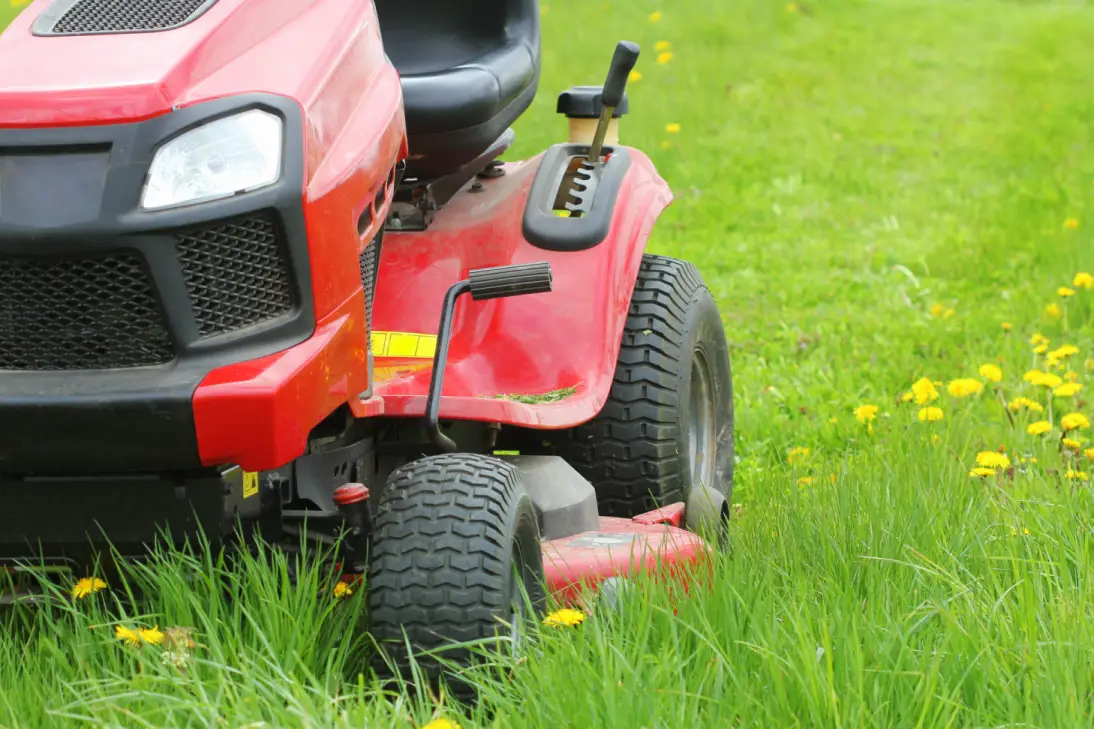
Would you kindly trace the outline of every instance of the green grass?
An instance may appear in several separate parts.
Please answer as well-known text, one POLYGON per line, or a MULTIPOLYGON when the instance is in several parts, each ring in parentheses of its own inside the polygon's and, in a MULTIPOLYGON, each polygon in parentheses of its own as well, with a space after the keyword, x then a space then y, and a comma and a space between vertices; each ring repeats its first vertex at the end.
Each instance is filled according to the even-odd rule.
MULTIPOLYGON (((1026 434, 1027 412, 1011 424, 993 391, 959 400, 940 387, 944 421, 924 424, 900 397, 922 375, 946 384, 992 361, 1004 369, 1003 396, 1048 397, 1020 376, 1041 362, 1027 342, 1035 332, 1082 349, 1064 367, 1089 380, 1092 290, 1062 301, 1054 293, 1080 270, 1094 270, 1092 247, 1094 9, 1081 3, 899 0, 806 2, 678 0, 670 4, 551 0, 543 18, 545 70, 539 98, 519 127, 515 159, 563 138, 566 123, 554 114, 554 95, 571 84, 600 83, 615 39, 632 38, 644 46, 623 141, 647 150, 678 195, 651 241, 651 250, 696 261, 722 309, 735 360, 738 459, 731 555, 721 562, 713 588, 672 608, 669 595, 650 586, 617 618, 597 614, 576 630, 545 634, 528 660, 484 681, 485 705, 478 710, 438 709, 466 726, 1079 727, 1094 723, 1094 505, 1090 484, 1061 477, 1073 464, 1058 453, 1060 414, 1071 409, 1093 415, 1083 396, 1053 402, 1055 433, 1041 440, 1026 434), (970 479, 977 452, 1003 447, 1019 468, 1007 478, 970 479), (880 409, 871 429, 855 420, 853 408, 869 402, 880 409), (672 61, 656 64, 653 42, 671 41, 672 61), (1064 309, 1056 320, 1043 314, 1050 301, 1064 309), (787 458, 795 446, 811 450, 805 460, 787 458)), ((339 602, 323 597, 318 574, 311 589, 289 589, 283 570, 255 566, 237 575, 230 601, 213 591, 209 566, 175 557, 136 578, 148 588, 142 624, 193 626, 200 644, 186 673, 162 663, 156 650, 127 650, 112 637, 119 587, 49 613, 26 613, 0 640, 0 726, 190 726, 419 726, 435 712, 429 697, 377 695, 361 666, 360 594, 339 602)))

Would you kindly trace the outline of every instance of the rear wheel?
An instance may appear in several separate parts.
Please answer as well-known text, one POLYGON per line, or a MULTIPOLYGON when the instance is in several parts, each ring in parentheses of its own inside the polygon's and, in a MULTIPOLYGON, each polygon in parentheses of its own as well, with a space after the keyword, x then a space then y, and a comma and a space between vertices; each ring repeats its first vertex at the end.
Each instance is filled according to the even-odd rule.
MULTIPOLYGON (((395 469, 377 503, 368 585, 371 632, 384 649, 392 665, 408 680, 411 658, 405 646, 408 640, 418 665, 430 680, 441 677, 441 663, 432 658, 419 656, 419 652, 441 650, 452 644, 496 638, 512 640, 514 648, 519 644, 521 625, 530 611, 538 616, 545 604, 543 559, 535 510, 516 467, 494 458, 472 454, 448 454, 424 458, 395 469)), ((469 648, 456 648, 438 653, 442 661, 467 665, 473 657, 469 648)), ((462 683, 453 681, 451 688, 459 694, 469 693, 462 683)))
POLYGON ((706 485, 730 499, 734 464, 732 377, 727 342, 719 311, 696 268, 688 262, 647 254, 641 263, 622 340, 614 381, 606 404, 595 419, 569 431, 554 443, 555 450, 595 485, 601 515, 630 517, 665 504, 687 500, 693 485, 706 485))

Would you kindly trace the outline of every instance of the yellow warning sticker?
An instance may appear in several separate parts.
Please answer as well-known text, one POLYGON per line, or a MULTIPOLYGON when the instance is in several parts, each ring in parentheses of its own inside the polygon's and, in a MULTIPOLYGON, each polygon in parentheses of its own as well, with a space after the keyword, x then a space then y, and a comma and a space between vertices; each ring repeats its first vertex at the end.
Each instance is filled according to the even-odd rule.
POLYGON ((254 496, 258 494, 259 486, 258 474, 254 472, 243 472, 243 498, 246 499, 254 496))
POLYGON ((373 331, 371 335, 371 349, 375 357, 385 357, 411 359, 433 359, 436 347, 437 335, 416 333, 398 332, 373 331))

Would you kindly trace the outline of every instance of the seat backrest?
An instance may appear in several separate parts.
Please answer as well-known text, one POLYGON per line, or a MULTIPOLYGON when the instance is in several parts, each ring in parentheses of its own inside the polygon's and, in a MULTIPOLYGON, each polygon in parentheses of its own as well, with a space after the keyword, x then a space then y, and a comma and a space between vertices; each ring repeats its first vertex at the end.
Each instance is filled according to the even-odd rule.
POLYGON ((439 73, 481 57, 512 43, 524 41, 536 55, 539 49, 538 28, 539 0, 477 0, 470 2, 455 0, 375 0, 386 53, 402 76, 408 76, 439 73))

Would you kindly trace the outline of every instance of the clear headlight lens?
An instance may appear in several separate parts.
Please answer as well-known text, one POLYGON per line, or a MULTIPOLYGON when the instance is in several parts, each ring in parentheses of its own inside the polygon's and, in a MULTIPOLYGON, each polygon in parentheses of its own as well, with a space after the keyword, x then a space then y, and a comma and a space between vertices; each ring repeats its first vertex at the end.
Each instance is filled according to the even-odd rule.
POLYGON ((251 110, 202 125, 170 141, 155 153, 142 196, 141 207, 146 210, 155 210, 209 201, 259 189, 275 183, 280 178, 283 143, 283 123, 279 117, 261 110, 251 110))

